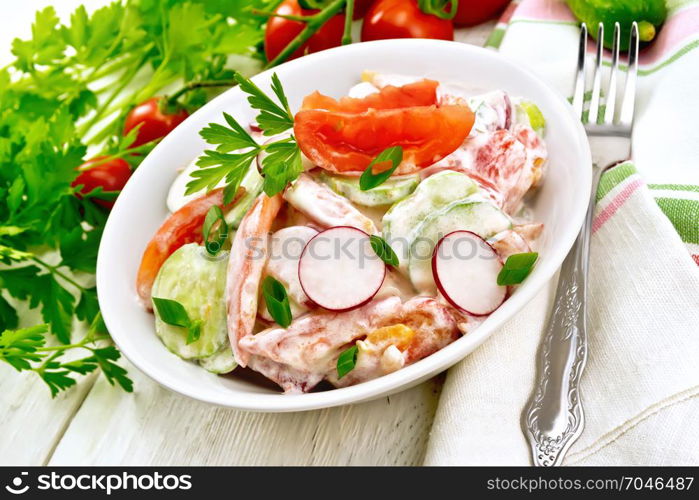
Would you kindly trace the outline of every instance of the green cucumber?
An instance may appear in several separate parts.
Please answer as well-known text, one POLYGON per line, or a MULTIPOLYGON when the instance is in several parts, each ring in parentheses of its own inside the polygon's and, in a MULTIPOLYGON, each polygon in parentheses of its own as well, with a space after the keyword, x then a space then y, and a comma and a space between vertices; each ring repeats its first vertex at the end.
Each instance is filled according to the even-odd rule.
POLYGON ((568 5, 575 16, 587 25, 590 34, 596 39, 599 22, 604 24, 604 47, 612 49, 614 34, 614 23, 619 21, 621 30, 620 51, 626 51, 629 47, 631 25, 635 20, 638 24, 640 41, 649 42, 655 37, 657 30, 667 17, 667 11, 666 0, 567 0, 568 5))
POLYGON ((210 372, 217 374, 225 374, 231 372, 238 366, 233 355, 232 350, 229 344, 225 343, 222 349, 208 357, 199 359, 198 362, 200 366, 210 372))
POLYGON ((431 265, 432 255, 435 247, 441 238, 454 231, 461 230, 471 231, 486 239, 512 226, 510 218, 492 203, 475 198, 457 201, 431 214, 419 226, 416 231, 416 237, 412 246, 409 263, 409 277, 414 287, 420 292, 436 293, 437 289, 433 278, 431 265))
POLYGON ((200 338, 190 344, 186 343, 187 329, 166 324, 156 315, 156 334, 170 351, 184 359, 204 358, 213 355, 228 343, 225 297, 224 299, 228 251, 221 251, 214 257, 209 256, 204 247, 191 243, 181 247, 166 260, 159 271, 153 286, 152 296, 174 300, 182 304, 192 320, 199 319, 203 321, 200 338))
POLYGON ((400 269, 407 272, 407 264, 409 256, 409 249, 413 241, 415 228, 428 216, 440 208, 454 201, 465 198, 477 192, 478 188, 475 182, 466 175, 458 172, 446 170, 435 174, 422 181, 411 195, 391 207, 383 218, 383 237, 390 244, 400 261, 400 269))
POLYGON ((354 203, 368 207, 390 205, 399 201, 409 195, 415 190, 421 180, 418 175, 405 176, 388 180, 382 184, 368 191, 362 191, 359 186, 359 177, 344 177, 321 173, 319 180, 330 187, 335 192, 347 198, 354 203))

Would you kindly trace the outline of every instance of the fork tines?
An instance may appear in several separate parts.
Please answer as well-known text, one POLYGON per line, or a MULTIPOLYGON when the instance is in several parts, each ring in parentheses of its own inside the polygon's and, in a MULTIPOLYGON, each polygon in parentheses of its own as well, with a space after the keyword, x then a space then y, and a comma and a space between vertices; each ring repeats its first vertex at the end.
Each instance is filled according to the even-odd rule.
POLYGON ((583 22, 581 29, 578 57, 578 63, 575 88, 573 99, 573 106, 576 114, 587 125, 593 126, 597 124, 610 125, 616 125, 626 128, 630 128, 633 121, 635 94, 638 65, 639 39, 637 22, 633 22, 630 37, 628 68, 622 105, 618 120, 614 121, 617 87, 617 75, 619 64, 620 36, 621 32, 620 24, 616 22, 614 28, 611 68, 606 97, 602 98, 602 73, 604 26, 601 22, 598 27, 595 67, 588 114, 586 120, 583 113, 585 97, 586 77, 586 62, 588 31, 587 27, 583 22), (604 115, 600 121, 600 104, 603 100, 605 107, 604 115))

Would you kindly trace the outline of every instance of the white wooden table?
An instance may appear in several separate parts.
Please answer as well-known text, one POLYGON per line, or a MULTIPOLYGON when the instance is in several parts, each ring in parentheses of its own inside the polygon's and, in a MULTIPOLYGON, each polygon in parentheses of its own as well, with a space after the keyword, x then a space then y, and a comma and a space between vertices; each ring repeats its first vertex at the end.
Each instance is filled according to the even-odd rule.
MULTIPOLYGON (((0 365, 0 412, 4 435, 0 441, 0 465, 343 465, 418 465, 422 461, 441 387, 440 377, 398 394, 368 403, 324 410, 286 414, 259 414, 220 408, 193 401, 164 389, 125 362, 136 387, 131 395, 109 385, 104 378, 95 374, 82 379, 76 387, 52 400, 45 385, 32 373, 18 373, 7 364, 0 365)), ((88 2, 77 0, 25 0, 0 5, 0 66, 8 61, 11 40, 16 36, 28 37, 35 10, 54 3, 58 13, 64 20, 78 4, 87 3, 90 8, 106 2, 102 0, 88 2)), ((495 23, 491 22, 471 29, 458 30, 457 40, 482 46, 495 23)))

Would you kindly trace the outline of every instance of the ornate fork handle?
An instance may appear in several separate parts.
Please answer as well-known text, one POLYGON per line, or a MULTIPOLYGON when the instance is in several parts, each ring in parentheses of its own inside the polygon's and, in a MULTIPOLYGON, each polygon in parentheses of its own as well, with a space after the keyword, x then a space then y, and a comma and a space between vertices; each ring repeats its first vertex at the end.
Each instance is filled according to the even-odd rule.
MULTIPOLYGON (((534 466, 552 466, 560 464, 569 447, 582 432, 584 420, 579 384, 587 356, 587 321, 586 317, 587 271, 589 260, 589 245, 594 205, 592 200, 582 228, 561 269, 554 304, 554 308, 545 333, 538 361, 537 384, 523 416, 525 430, 531 446, 534 466)), ((595 167, 593 178, 593 193, 596 193, 602 169, 595 167)))

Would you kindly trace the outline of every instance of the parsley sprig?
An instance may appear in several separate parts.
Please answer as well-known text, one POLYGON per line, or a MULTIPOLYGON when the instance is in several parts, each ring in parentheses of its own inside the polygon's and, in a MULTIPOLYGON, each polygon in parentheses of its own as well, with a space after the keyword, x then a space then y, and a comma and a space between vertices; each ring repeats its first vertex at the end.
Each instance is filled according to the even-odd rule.
MULTIPOLYGON (((227 125, 212 123, 200 131, 200 136, 210 144, 216 146, 215 150, 206 150, 196 163, 200 168, 191 174, 192 180, 187 184, 186 195, 205 189, 209 191, 215 188, 224 179, 224 203, 231 203, 243 178, 257 157, 261 155, 261 174, 264 178, 263 189, 268 196, 281 192, 287 184, 297 178, 303 170, 301 152, 293 135, 259 145, 239 122, 229 114, 222 113, 227 125)), ((277 103, 250 80, 237 73, 234 77, 243 92, 247 93, 250 106, 257 111, 256 121, 265 136, 273 136, 281 134, 293 128, 294 119, 281 83, 276 73, 272 76, 271 88, 278 101, 277 103)))
POLYGON ((125 369, 115 362, 120 358, 120 353, 114 346, 107 343, 110 338, 101 319, 98 315, 84 338, 79 342, 67 345, 47 346, 48 325, 44 324, 22 329, 3 331, 0 335, 0 360, 9 364, 19 371, 30 371, 36 373, 47 385, 53 398, 61 391, 74 386, 77 382, 75 375, 85 375, 100 369, 111 385, 117 384, 127 392, 133 392, 133 381, 128 377, 125 369), (68 361, 61 359, 68 351, 84 350, 89 352, 88 356, 68 361))

